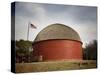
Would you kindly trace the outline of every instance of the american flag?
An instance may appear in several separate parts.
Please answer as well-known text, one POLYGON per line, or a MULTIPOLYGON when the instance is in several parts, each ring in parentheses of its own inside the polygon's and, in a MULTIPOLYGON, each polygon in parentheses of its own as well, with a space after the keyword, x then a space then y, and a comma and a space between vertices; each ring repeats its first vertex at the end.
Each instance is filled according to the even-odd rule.
POLYGON ((34 24, 30 23, 31 28, 37 28, 34 24))

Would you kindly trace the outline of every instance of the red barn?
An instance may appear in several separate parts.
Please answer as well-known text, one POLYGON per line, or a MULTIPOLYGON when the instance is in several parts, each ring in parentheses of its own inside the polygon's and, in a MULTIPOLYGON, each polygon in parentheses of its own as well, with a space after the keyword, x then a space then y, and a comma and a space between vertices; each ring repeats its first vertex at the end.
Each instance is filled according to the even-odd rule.
POLYGON ((53 24, 49 26, 48 26, 41 31, 39 33, 33 43, 33 47, 34 51, 33 54, 38 56, 42 56, 42 60, 44 61, 59 60, 68 60, 66 59, 74 60, 72 59, 77 60, 81 60, 82 58, 82 43, 79 36, 77 32, 71 28, 65 25, 56 23, 57 24, 53 24))

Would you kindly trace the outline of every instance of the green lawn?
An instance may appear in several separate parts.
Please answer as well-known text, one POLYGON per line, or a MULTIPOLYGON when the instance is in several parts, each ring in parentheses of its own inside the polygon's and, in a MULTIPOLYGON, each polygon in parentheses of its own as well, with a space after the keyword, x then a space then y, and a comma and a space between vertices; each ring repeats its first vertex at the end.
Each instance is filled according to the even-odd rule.
POLYGON ((30 72, 38 72, 53 71, 68 70, 72 70, 83 69, 87 69, 96 68, 97 66, 96 61, 92 60, 88 60, 80 61, 73 60, 67 61, 69 60, 64 60, 62 61, 52 61, 40 62, 26 63, 16 63, 16 71, 17 73, 30 72))

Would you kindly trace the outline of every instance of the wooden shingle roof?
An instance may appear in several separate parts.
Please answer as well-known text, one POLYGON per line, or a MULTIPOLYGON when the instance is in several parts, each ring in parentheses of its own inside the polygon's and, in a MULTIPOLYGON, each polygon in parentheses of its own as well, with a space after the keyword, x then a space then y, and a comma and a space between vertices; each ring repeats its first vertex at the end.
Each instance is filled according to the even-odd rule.
POLYGON ((81 41, 80 37, 76 31, 71 28, 67 26, 62 24, 56 23, 57 24, 53 24, 48 26, 41 31, 39 32, 34 41, 35 42, 44 41, 45 40, 58 39, 66 39, 80 41, 81 43, 81 41))

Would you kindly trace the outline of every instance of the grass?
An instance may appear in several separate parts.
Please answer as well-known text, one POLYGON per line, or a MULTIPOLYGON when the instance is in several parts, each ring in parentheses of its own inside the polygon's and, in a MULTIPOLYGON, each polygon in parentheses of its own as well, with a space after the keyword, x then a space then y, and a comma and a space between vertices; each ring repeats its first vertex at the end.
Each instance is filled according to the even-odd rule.
POLYGON ((71 61, 67 60, 62 60, 64 61, 50 61, 40 62, 26 63, 16 63, 16 71, 17 73, 32 72, 39 72, 54 71, 69 70, 86 69, 96 68, 97 66, 96 61, 92 60, 82 60, 84 61, 80 60, 82 61, 70 60, 71 61))

